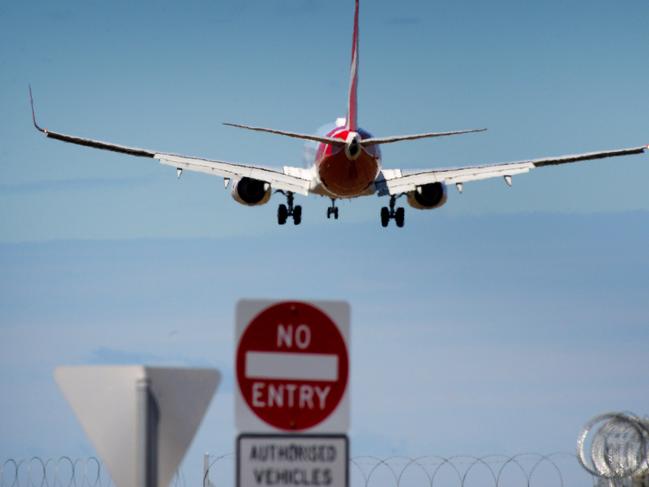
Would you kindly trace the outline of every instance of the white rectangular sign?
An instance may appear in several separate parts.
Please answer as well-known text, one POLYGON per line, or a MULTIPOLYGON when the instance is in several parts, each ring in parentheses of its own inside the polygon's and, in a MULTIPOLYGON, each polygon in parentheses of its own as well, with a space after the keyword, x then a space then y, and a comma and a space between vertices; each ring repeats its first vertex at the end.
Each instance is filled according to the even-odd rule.
POLYGON ((274 352, 246 352, 246 376, 250 378, 281 379, 327 381, 335 381, 338 374, 338 359, 337 355, 317 354, 293 354, 274 352))
POLYGON ((240 435, 237 440, 237 487, 270 487, 297 486, 348 487, 348 439, 346 435, 240 435))

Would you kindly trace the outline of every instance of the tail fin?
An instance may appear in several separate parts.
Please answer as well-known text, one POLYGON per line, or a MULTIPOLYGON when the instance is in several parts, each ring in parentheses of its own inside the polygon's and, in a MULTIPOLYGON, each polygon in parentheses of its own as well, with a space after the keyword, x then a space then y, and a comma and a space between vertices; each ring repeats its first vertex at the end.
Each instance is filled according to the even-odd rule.
POLYGON ((350 81, 348 99, 347 128, 352 131, 357 131, 358 127, 357 122, 357 94, 358 76, 359 54, 358 50, 359 38, 359 31, 358 27, 359 21, 359 0, 355 0, 355 9, 353 35, 350 81))

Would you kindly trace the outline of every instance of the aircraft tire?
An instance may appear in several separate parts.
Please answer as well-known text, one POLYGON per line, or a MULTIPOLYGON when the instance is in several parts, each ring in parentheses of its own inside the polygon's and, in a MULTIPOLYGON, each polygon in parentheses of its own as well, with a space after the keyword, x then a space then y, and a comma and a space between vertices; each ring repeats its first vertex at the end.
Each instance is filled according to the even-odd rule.
POLYGON ((395 213, 395 220, 397 227, 401 228, 404 226, 405 220, 405 211, 403 207, 398 207, 395 213))
POLYGON ((283 225, 286 223, 288 216, 288 210, 285 204, 280 204, 278 208, 277 215, 277 220, 279 225, 283 225))
POLYGON ((302 215, 302 207, 299 205, 294 207, 293 214, 294 225, 298 225, 301 223, 302 215))
POLYGON ((390 219, 390 213, 388 208, 387 207, 383 207, 382 206, 380 216, 381 214, 381 223, 382 227, 387 227, 390 219))

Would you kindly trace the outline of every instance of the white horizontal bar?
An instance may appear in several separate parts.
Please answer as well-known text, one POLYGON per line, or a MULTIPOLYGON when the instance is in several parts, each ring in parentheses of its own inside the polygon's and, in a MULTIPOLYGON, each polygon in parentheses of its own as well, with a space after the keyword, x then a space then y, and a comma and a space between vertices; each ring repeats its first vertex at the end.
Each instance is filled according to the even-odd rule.
POLYGON ((338 356, 330 354, 318 354, 271 352, 256 352, 252 351, 246 353, 246 365, 245 374, 247 378, 308 380, 317 381, 335 381, 338 377, 338 356))

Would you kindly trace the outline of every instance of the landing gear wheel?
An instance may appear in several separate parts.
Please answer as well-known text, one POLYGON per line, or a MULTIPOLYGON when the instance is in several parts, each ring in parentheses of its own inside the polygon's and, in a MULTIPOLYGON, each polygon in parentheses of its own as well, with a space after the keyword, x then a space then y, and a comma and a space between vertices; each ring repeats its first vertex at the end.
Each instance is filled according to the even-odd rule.
POLYGON ((278 208, 277 215, 277 220, 279 225, 283 225, 286 223, 288 216, 288 210, 286 205, 284 204, 280 204, 278 208))
POLYGON ((390 212, 388 208, 386 207, 382 207, 380 215, 381 215, 381 223, 382 227, 387 227, 390 219, 390 212))
POLYGON ((394 216, 397 227, 401 228, 404 226, 405 220, 405 211, 403 207, 399 207, 396 211, 394 216))
POLYGON ((298 225, 301 223, 302 213, 302 207, 299 205, 294 207, 293 212, 293 217, 294 225, 298 225))
POLYGON ((335 198, 331 198, 331 206, 327 208, 327 218, 330 219, 332 215, 336 220, 337 220, 339 216, 338 207, 336 207, 336 200, 335 198))
POLYGON ((381 217, 381 224, 383 227, 387 227, 391 219, 394 219, 397 226, 400 228, 404 226, 405 218, 405 211, 403 207, 395 208, 397 198, 402 195, 394 196, 394 195, 390 197, 389 207, 382 207, 380 215, 381 217))
POLYGON ((294 194, 291 192, 277 191, 286 195, 287 200, 287 204, 280 204, 278 208, 277 215, 278 225, 284 225, 289 217, 293 218, 294 225, 298 225, 301 223, 302 211, 302 207, 298 205, 299 206, 294 206, 294 194))

